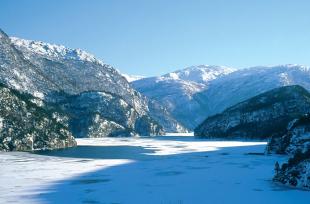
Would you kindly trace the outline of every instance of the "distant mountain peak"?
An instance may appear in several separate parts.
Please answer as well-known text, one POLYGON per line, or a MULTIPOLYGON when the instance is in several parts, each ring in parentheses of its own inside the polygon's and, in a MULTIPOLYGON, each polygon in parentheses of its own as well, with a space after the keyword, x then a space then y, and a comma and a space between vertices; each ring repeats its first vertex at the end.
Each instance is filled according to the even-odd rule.
POLYGON ((99 60, 93 55, 89 53, 78 48, 79 49, 74 49, 68 48, 62 45, 52 44, 40 41, 28 40, 22 39, 15 37, 10 37, 11 41, 15 46, 20 47, 29 51, 33 53, 35 53, 45 57, 49 59, 66 59, 75 60, 86 61, 103 65, 104 63, 100 60, 99 60))
POLYGON ((230 73, 236 70, 236 69, 229 67, 224 66, 206 65, 199 65, 195 66, 191 66, 184 69, 182 69, 166 74, 160 77, 161 80, 165 80, 169 79, 176 80, 181 80, 192 81, 198 83, 202 83, 204 84, 209 82, 209 81, 219 77, 230 73))

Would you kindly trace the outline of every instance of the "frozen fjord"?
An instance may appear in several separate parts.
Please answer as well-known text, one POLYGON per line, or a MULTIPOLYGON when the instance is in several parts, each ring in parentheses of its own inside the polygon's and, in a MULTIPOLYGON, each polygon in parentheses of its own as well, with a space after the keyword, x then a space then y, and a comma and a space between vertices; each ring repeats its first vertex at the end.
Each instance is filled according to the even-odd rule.
POLYGON ((249 203, 306 203, 310 203, 310 192, 286 188, 271 182, 275 161, 285 161, 285 157, 276 155, 268 156, 258 154, 264 152, 266 142, 215 141, 196 139, 192 137, 182 137, 164 136, 166 137, 142 138, 114 138, 78 139, 78 147, 64 150, 33 153, 16 152, 0 153, 1 169, 0 203, 136 203, 177 203, 249 203))

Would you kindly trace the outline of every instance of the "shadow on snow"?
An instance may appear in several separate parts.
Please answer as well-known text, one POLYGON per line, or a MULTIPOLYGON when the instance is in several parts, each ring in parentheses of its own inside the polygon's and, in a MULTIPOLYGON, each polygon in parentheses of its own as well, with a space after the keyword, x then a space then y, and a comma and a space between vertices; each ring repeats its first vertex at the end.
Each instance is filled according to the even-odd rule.
MULTIPOLYGON (((85 159, 124 159, 135 160, 131 163, 128 163, 101 169, 64 180, 53 183, 45 188, 42 193, 31 199, 33 199, 41 203, 51 204, 70 203, 81 203, 85 204, 96 203, 148 203, 169 204, 202 203, 248 203, 250 198, 252 204, 259 203, 277 203, 278 196, 284 196, 287 189, 276 186, 270 182, 271 177, 275 160, 268 156, 256 155, 244 155, 247 153, 253 153, 253 146, 233 147, 228 147, 222 148, 216 151, 187 153, 163 156, 159 155, 147 155, 154 152, 154 151, 141 147, 129 146, 77 146, 79 147, 62 150, 36 152, 41 155, 85 159), (254 168, 259 168, 254 172, 250 172, 254 168), (261 177, 259 172, 263 172, 261 177), (250 181, 245 180, 250 177, 250 181)), ((298 196, 284 197, 287 200, 281 200, 281 204, 294 202, 299 203, 308 203, 303 200, 304 196, 300 196, 297 192, 298 196)), ((161 140, 165 140, 165 138, 157 138, 161 140)), ((257 145, 263 149, 263 145, 257 145)))

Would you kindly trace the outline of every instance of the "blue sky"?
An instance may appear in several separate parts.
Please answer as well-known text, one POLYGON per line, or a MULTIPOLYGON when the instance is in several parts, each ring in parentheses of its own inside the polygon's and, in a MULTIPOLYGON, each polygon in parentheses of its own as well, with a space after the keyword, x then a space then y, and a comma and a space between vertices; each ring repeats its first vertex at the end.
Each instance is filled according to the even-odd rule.
POLYGON ((0 28, 10 35, 30 39, 40 40, 86 50, 125 73, 150 76, 163 74, 167 72, 193 65, 206 64, 231 66, 239 68, 260 65, 271 65, 292 63, 310 65, 310 1, 306 0, 208 0, 201 1, 195 0, 146 0, 142 1, 132 0, 31 0, 24 1, 17 0, 0 0, 0 28))

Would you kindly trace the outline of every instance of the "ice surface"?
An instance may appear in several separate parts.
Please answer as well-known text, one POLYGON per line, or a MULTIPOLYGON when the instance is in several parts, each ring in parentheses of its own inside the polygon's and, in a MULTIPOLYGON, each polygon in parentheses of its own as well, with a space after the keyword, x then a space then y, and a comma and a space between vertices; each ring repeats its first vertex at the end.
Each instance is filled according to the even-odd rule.
POLYGON ((266 142, 217 141, 199 140, 192 137, 165 136, 152 138, 114 138, 78 139, 78 147, 65 150, 44 152, 39 152, 35 154, 18 152, 0 153, 1 168, 0 173, 0 203, 107 203, 158 204, 245 203, 258 204, 279 203, 283 204, 296 203, 301 204, 310 202, 310 192, 286 188, 271 182, 275 161, 283 162, 287 159, 283 156, 267 156, 263 154, 266 142))

